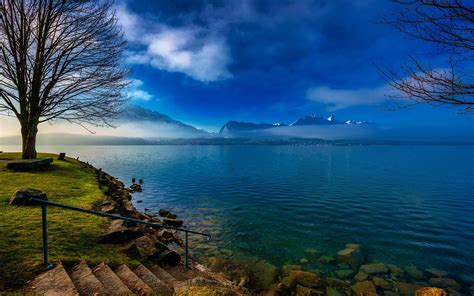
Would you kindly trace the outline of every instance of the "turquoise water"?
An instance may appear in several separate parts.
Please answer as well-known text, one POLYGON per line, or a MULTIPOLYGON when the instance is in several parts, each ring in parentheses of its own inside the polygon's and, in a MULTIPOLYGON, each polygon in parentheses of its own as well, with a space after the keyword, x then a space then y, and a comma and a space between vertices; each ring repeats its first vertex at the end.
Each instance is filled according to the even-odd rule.
POLYGON ((134 196, 138 209, 156 211, 161 208, 169 209, 187 221, 187 227, 213 233, 211 244, 200 244, 201 238, 193 237, 194 252, 198 255, 212 255, 217 252, 224 256, 244 258, 249 253, 279 266, 287 262, 297 262, 304 257, 304 249, 315 248, 332 256, 347 243, 359 243, 365 247, 370 260, 406 266, 414 264, 422 268, 432 267, 444 270, 474 281, 474 147, 349 146, 345 147, 293 146, 139 146, 67 147, 40 147, 42 151, 65 152, 104 169, 129 184, 132 177, 144 178, 144 192, 134 196))

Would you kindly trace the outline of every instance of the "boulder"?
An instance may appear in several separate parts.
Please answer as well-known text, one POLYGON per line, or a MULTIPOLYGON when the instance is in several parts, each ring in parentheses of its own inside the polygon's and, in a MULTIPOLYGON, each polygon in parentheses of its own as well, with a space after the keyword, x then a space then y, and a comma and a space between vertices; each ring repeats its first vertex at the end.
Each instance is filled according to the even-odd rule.
POLYGON ((362 264, 364 260, 364 257, 361 251, 361 250, 353 248, 346 248, 346 249, 339 251, 337 254, 338 261, 348 264, 352 266, 358 266, 362 264))
POLYGON ((415 279, 423 279, 425 277, 422 271, 421 271, 415 266, 410 266, 406 268, 406 273, 410 276, 415 279))
POLYGON ((140 184, 135 184, 137 183, 133 184, 129 187, 132 193, 137 192, 142 192, 142 188, 140 184))
POLYGON ((433 287, 426 287, 416 290, 415 296, 445 296, 449 295, 442 289, 433 287))
POLYGON ((431 275, 439 278, 447 276, 449 274, 445 271, 440 270, 433 268, 430 268, 426 269, 426 272, 431 275))
POLYGON ((30 198, 35 198, 43 200, 47 200, 47 195, 44 193, 42 191, 30 188, 22 188, 18 190, 17 190, 14 195, 10 198, 9 204, 11 205, 18 206, 27 206, 38 205, 35 203, 30 201, 30 198))
POLYGON ((170 213, 169 211, 162 209, 160 209, 159 212, 159 216, 172 219, 176 219, 178 215, 170 213))
POLYGON ((14 161, 8 162, 6 167, 9 169, 16 171, 27 171, 45 167, 49 166, 53 161, 53 159, 51 158, 42 158, 40 159, 30 159, 14 161))
POLYGON ((444 288, 450 288, 454 290, 458 290, 462 287, 461 286, 458 282, 453 279, 447 278, 431 278, 429 281, 429 283, 435 287, 444 288))
POLYGON ((163 221, 165 224, 173 227, 178 227, 178 228, 182 226, 184 222, 181 220, 166 218, 164 218, 163 221))
POLYGON ((400 293, 402 295, 415 295, 416 291, 422 287, 421 285, 409 283, 401 282, 393 282, 393 285, 396 291, 400 293))
POLYGON ((329 287, 326 287, 326 295, 329 296, 342 296, 344 295, 334 288, 332 287, 327 286, 329 287))
POLYGON ((310 272, 300 271, 295 270, 290 272, 288 278, 285 283, 284 283, 286 287, 292 288, 296 286, 296 284, 299 284, 306 287, 313 288, 317 287, 321 285, 321 280, 319 276, 310 272))
POLYGON ((354 277, 355 280, 358 281, 363 281, 367 279, 368 278, 368 274, 363 271, 359 271, 354 277))
POLYGON ((370 275, 375 274, 379 274, 388 273, 388 268, 385 264, 381 263, 373 263, 369 264, 361 265, 360 270, 370 275))
POLYGON ((287 264, 282 267, 282 275, 285 276, 289 275, 290 272, 294 270, 302 270, 302 266, 300 265, 295 265, 287 264))
POLYGON ((375 286, 380 287, 384 289, 389 289, 391 286, 391 284, 383 278, 374 276, 373 278, 372 276, 372 280, 375 285, 375 286))
POLYGON ((377 296, 376 290, 374 285, 371 281, 367 280, 365 281, 357 282, 355 285, 351 286, 351 288, 357 295, 372 296, 377 296))
POLYGON ((328 264, 334 262, 334 258, 330 256, 324 255, 318 258, 318 262, 325 264, 328 264))
POLYGON ((140 237, 144 235, 143 231, 137 227, 130 228, 126 226, 126 222, 122 220, 112 220, 112 221, 106 233, 100 236, 97 243, 106 243, 119 244, 131 241, 140 237))
POLYGON ((297 296, 314 296, 318 295, 317 291, 311 288, 307 287, 297 284, 295 289, 296 295, 297 296))

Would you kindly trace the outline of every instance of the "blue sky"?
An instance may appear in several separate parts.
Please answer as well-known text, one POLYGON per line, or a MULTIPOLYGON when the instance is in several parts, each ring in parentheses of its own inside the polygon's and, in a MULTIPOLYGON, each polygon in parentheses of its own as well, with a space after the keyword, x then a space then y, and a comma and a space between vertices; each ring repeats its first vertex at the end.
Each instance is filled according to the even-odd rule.
POLYGON ((126 61, 131 68, 133 84, 129 92, 133 102, 203 128, 216 130, 228 120, 289 123, 306 114, 333 115, 341 119, 368 120, 390 125, 419 125, 448 126, 472 130, 473 122, 472 116, 459 115, 454 110, 421 106, 400 110, 391 108, 386 96, 389 90, 377 72, 376 65, 396 67, 410 54, 421 57, 436 67, 443 67, 443 63, 426 44, 407 39, 390 27, 376 23, 384 13, 395 9, 389 1, 373 0, 335 0, 261 1, 239 0, 211 1, 120 1, 116 3, 117 14, 128 41, 126 61))

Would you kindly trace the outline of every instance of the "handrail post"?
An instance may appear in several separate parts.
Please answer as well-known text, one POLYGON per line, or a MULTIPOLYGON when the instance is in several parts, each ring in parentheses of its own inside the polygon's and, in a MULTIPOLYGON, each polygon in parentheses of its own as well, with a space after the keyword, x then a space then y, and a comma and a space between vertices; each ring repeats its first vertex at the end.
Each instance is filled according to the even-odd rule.
POLYGON ((189 268, 188 259, 188 233, 186 230, 185 235, 185 264, 186 268, 189 268))
POLYGON ((53 267, 48 258, 48 247, 47 228, 47 221, 46 216, 47 214, 45 205, 41 205, 42 213, 42 225, 43 245, 43 251, 44 263, 45 267, 47 270, 52 268, 53 267))

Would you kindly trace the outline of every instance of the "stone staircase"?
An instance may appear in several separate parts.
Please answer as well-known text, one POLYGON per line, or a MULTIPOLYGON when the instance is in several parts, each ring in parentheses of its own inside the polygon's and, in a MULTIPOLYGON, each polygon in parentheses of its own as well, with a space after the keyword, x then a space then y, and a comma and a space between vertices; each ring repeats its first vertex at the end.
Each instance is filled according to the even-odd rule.
POLYGON ((68 271, 60 262, 52 269, 41 274, 32 280, 28 286, 28 291, 36 295, 45 295, 49 296, 62 295, 66 296, 73 295, 89 296, 94 295, 188 295, 187 290, 205 289, 207 291, 217 291, 225 293, 220 295, 249 295, 248 291, 235 286, 229 281, 216 275, 212 275, 202 265, 196 265, 188 269, 181 265, 174 267, 163 267, 156 265, 148 268, 141 264, 133 270, 126 265, 122 265, 113 270, 107 264, 103 263, 91 268, 86 261, 82 261, 68 271))

